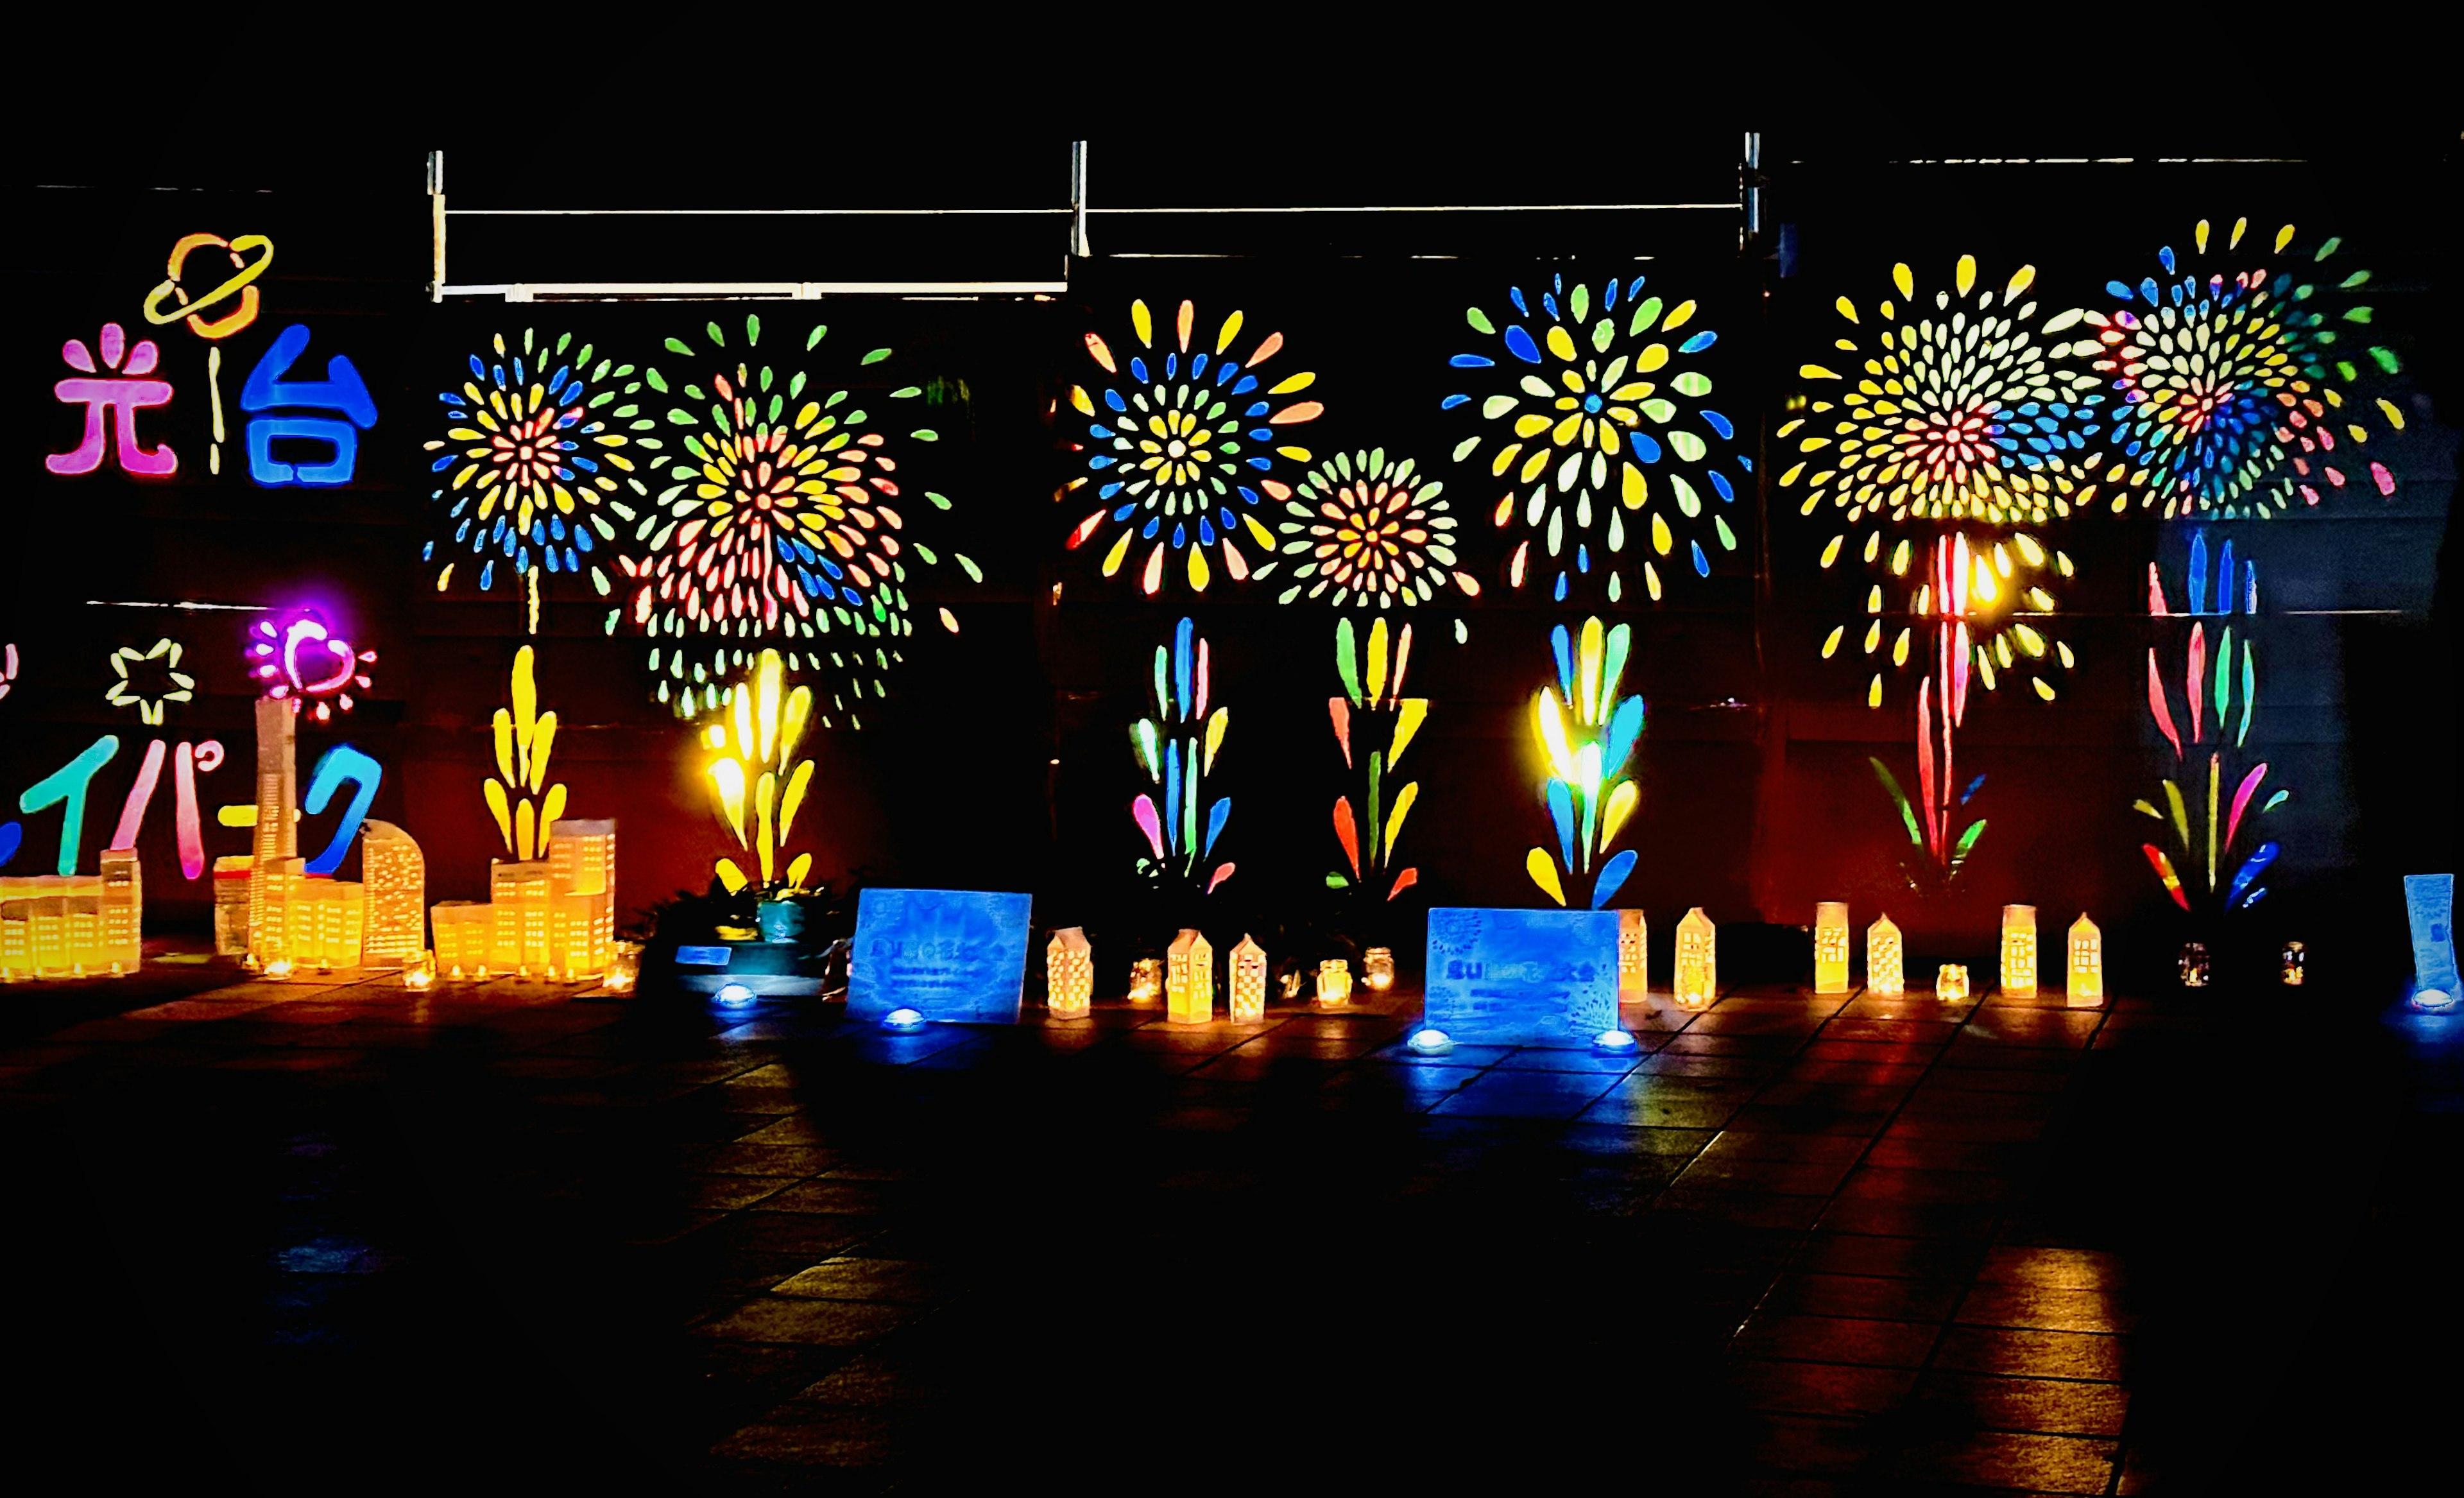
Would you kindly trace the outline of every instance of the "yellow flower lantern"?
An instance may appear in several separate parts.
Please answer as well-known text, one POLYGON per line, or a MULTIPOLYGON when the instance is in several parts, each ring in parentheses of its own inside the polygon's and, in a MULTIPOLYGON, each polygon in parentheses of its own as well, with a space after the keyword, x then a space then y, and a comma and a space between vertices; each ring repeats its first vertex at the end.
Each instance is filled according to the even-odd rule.
POLYGON ((1264 1020, 1268 956, 1251 937, 1246 934, 1233 950, 1229 963, 1229 995, 1230 1018, 1234 1024, 1253 1023, 1264 1020))
POLYGON ((2035 910, 2034 906, 2013 904, 2003 907, 2001 931, 1999 973, 2001 992, 2009 998, 2034 998, 2037 988, 2037 955, 2035 910))
POLYGON ((1904 947, 1901 931, 1885 913, 1869 927, 1867 936, 1866 988, 1869 993, 1881 997, 1901 997, 1904 992, 1904 947))
POLYGON ((1214 992, 1212 946, 1197 929, 1183 929, 1168 949, 1165 984, 1168 1021, 1177 1024, 1203 1024, 1211 1022, 1214 992))
POLYGON ((2101 937, 2100 930, 2083 912, 2069 930, 2067 938, 2066 999, 2070 1007, 2098 1007, 2103 1001, 2101 937))
POLYGON ((1093 975, 1090 945, 1082 928, 1072 927, 1056 930, 1047 947, 1047 1009, 1053 1019, 1079 1019, 1090 1014, 1093 975))
POLYGON ((1814 990, 1817 994, 1845 994, 1848 988, 1851 939, 1849 924, 1849 907, 1843 902, 1821 902, 1817 907, 1814 936, 1815 977, 1814 990))
POLYGON ((1674 980, 1676 1000, 1682 1006, 1691 1009, 1706 1008, 1714 1000, 1717 990, 1715 925, 1699 906, 1692 908, 1677 926, 1674 980))

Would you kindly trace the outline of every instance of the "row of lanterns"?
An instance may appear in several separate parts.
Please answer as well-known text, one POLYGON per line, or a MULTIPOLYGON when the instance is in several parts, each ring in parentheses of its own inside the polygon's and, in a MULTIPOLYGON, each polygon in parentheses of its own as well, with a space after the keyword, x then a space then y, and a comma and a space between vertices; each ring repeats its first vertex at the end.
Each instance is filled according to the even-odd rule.
MULTIPOLYGON (((1161 958, 1142 958, 1133 963, 1128 997, 1132 1004, 1165 1003, 1167 1019, 1174 1023, 1201 1024, 1212 1021, 1214 1008, 1214 948, 1199 930, 1182 929, 1161 958)), ((1093 983, 1091 946, 1081 927, 1057 929, 1046 950, 1048 1008, 1053 1019, 1082 1019, 1090 1012, 1093 983)), ((1264 1018, 1268 974, 1267 955, 1252 936, 1245 935, 1228 957, 1229 1018, 1234 1024, 1255 1022, 1264 1018)), ((1320 961, 1315 973, 1315 1002, 1328 1006, 1343 1005, 1353 997, 1353 980, 1347 958, 1320 961)), ((1360 982, 1375 993, 1391 988, 1396 971, 1391 948, 1373 946, 1364 952, 1360 982)), ((1308 974, 1296 969, 1283 976, 1283 998, 1296 1002, 1308 974)))

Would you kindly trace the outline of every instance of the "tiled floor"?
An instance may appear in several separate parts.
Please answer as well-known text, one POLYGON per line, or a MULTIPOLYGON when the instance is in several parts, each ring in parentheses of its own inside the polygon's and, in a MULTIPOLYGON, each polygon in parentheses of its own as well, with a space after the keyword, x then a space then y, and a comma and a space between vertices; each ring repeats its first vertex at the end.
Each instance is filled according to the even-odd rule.
POLYGON ((386 980, 231 984, 56 1027, 0 1052, 14 1201, 46 1250, 31 1280, 60 1432, 93 1431, 120 1471, 302 1489, 370 1472, 409 1485, 544 1482, 553 1490, 932 1490, 960 1473, 1155 1486, 1155 1473, 1463 1483, 1493 1473, 1538 1492, 1617 1474, 1676 1490, 1765 1492, 2335 1490, 2363 1465, 2409 1453, 2401 1439, 2328 1440, 2321 1419, 2366 1429, 2407 1335, 2435 1347, 2381 1271, 2446 1263, 2464 1028, 2316 996, 2118 1002, 2108 1010, 1744 991, 1703 1013, 1629 1005, 1639 1057, 1469 1047, 1430 1059, 1401 1050, 1402 1017, 1362 1010, 1182 1031, 1123 1006, 1076 1024, 887 1035, 781 1002, 737 1010, 502 982, 412 994, 386 980))

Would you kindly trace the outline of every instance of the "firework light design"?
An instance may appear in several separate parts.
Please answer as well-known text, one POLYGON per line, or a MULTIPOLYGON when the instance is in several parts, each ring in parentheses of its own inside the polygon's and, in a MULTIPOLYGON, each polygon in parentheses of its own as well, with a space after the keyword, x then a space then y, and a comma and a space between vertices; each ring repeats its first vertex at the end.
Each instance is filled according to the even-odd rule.
POLYGON ((1210 715, 1211 672, 1209 644, 1195 634, 1193 621, 1183 617, 1177 626, 1172 645, 1155 649, 1153 671, 1154 716, 1139 719, 1130 730, 1133 755, 1154 790, 1134 797, 1130 810, 1147 849, 1137 857, 1136 870, 1143 878, 1186 885, 1207 894, 1234 874, 1237 866, 1229 860, 1208 867, 1231 811, 1230 797, 1216 798, 1200 815, 1203 781, 1212 774, 1228 729, 1228 707, 1217 704, 1210 715))
MULTIPOLYGON (((808 371, 754 362, 762 330, 759 316, 747 316, 737 353, 719 323, 707 324, 707 353, 672 337, 665 346, 691 361, 693 377, 672 385, 655 366, 644 372, 650 388, 686 401, 666 412, 677 441, 662 475, 670 480, 635 531, 640 552, 619 562, 632 585, 629 618, 654 641, 649 657, 659 697, 683 716, 715 709, 767 646, 780 648, 789 672, 828 672, 837 685, 818 721, 831 727, 836 714, 859 728, 861 702, 886 694, 885 677, 902 658, 901 641, 912 635, 911 563, 937 564, 935 549, 909 537, 909 500, 899 473, 910 444, 934 444, 939 434, 859 407, 850 388, 821 389, 808 371)), ((880 393, 894 406, 922 396, 922 386, 909 386, 880 393)), ((879 347, 862 355, 858 367, 876 365, 892 351, 879 347)), ((935 509, 950 509, 948 497, 924 490, 921 497, 935 509)), ((809 354, 828 332, 817 325, 803 343, 809 354)), ((972 560, 953 554, 971 579, 981 580, 972 560)))
MULTIPOLYGON (((2368 442, 2365 407, 2347 389, 2365 375, 2395 375, 2401 364, 2392 350, 2371 341, 2374 309, 2354 299, 2371 277, 2365 269, 2337 276, 2327 266, 2342 245, 2330 237, 2294 270, 2241 263, 2262 257, 2255 241, 2244 250, 2248 220, 2240 219, 2211 263, 2211 224, 2197 223, 2189 257, 2167 246, 2157 253, 2167 280, 2109 281, 2106 291, 2122 305, 2085 316, 2098 330, 2096 370, 2108 379, 2116 400, 2117 453, 2106 477, 2170 519, 2180 517, 2261 518, 2322 500, 2321 486, 2341 491, 2363 470, 2380 496, 2392 495, 2395 480, 2384 464, 2351 450, 2368 442)), ((2376 408, 2391 430, 2405 428, 2401 409, 2381 398, 2376 408)), ((2296 233, 2289 224, 2273 235, 2270 256, 2283 254, 2296 233)))
POLYGON ((2224 543, 2210 596, 2208 536, 2193 532, 2178 611, 2169 604, 2158 565, 2149 563, 2149 613, 2158 621, 2192 617, 2183 652, 2178 701, 2153 646, 2147 653, 2147 701, 2154 723, 2172 752, 2172 772, 2161 781, 2165 810, 2146 798, 2134 802, 2134 809, 2171 830, 2177 852, 2169 854, 2160 842, 2142 843, 2141 850, 2169 897, 2187 914, 2195 899, 2226 912, 2250 907, 2266 894, 2265 877, 2281 846, 2257 830, 2263 818, 2291 799, 2283 787, 2258 801, 2271 766, 2265 761, 2240 767, 2255 711, 2257 675, 2250 627, 2258 608, 2257 564, 2246 560, 2237 581, 2232 540, 2224 543), (2227 879, 2221 878, 2241 846, 2258 842, 2227 879), (2222 621, 2212 654, 2207 626, 2211 619, 2222 621), (2243 626, 2237 660, 2234 640, 2236 615, 2243 626))
MULTIPOLYGON (((1699 404, 1713 388, 1708 376, 1682 363, 1711 348, 1719 335, 1707 328, 1690 330, 1699 303, 1642 297, 1645 277, 1567 288, 1561 275, 1533 299, 1514 286, 1507 294, 1518 320, 1504 324, 1477 306, 1465 313, 1470 328, 1498 343, 1450 360, 1459 370, 1492 370, 1512 388, 1480 397, 1479 416, 1509 430, 1479 431, 1457 445, 1454 461, 1465 464, 1489 441, 1488 476, 1509 486, 1494 506, 1494 524, 1536 531, 1554 600, 1566 601, 1573 578, 1604 571, 1607 599, 1622 599, 1630 540, 1650 598, 1660 600, 1663 584, 1657 560, 1675 555, 1681 527, 1691 569, 1706 578, 1711 564, 1700 538, 1706 511, 1717 547, 1733 553, 1738 541, 1726 514, 1706 506, 1699 483, 1706 484, 1722 508, 1734 504, 1737 485, 1711 458, 1713 446, 1733 440, 1734 425, 1723 414, 1699 404)), ((1518 543, 1507 569, 1510 584, 1520 589, 1534 568, 1533 539, 1518 543)), ((1472 404, 1475 395, 1457 392, 1441 401, 1446 410, 1472 404)), ((1738 454, 1736 468, 1750 474, 1751 458, 1738 454)))
MULTIPOLYGON (((2093 376, 2070 363, 2094 348, 2093 341, 2043 342, 2079 325, 2083 314, 2068 310, 2035 327, 2034 267, 2023 266, 2002 287, 1979 289, 1975 258, 1963 254, 1954 266, 1953 291, 1936 291, 1930 316, 1917 304, 1913 273, 1903 263, 1891 275, 1901 299, 1880 301, 1870 354, 1847 376, 1815 363, 1800 366, 1801 377, 1846 387, 1810 400, 1811 414, 1778 428, 1782 439, 1814 426, 1795 445, 1803 456, 1780 476, 1781 487, 1803 487, 1802 513, 1810 517, 1828 500, 1848 525, 1826 541, 1820 563, 1830 569, 1855 535, 1863 562, 1888 579, 1868 587, 1860 651, 1873 665, 1868 705, 1881 705, 1886 610, 1908 619, 1888 640, 1891 667, 1904 669, 1919 628, 1949 632, 1949 649, 1964 661, 1955 692, 1935 686, 1936 700, 1964 702, 1969 669, 1991 691, 2003 672, 2022 673, 2041 698, 2057 694, 2052 673, 2076 664, 2071 650, 2047 635, 2056 602, 2052 589, 2074 574, 2073 561, 2037 534, 2094 501, 2102 403, 2093 376)), ((1842 296, 1836 309, 1856 329, 1867 326, 1856 304, 1842 296)), ((1839 626, 1822 643, 1825 659, 1839 652, 1849 627, 1839 626)), ((1837 345, 1850 357, 1865 352, 1856 339, 1841 337, 1837 345)), ((1942 650, 1918 650, 1920 667, 1938 663, 1942 650)))
POLYGON ((1117 575, 1137 546, 1146 547, 1137 570, 1141 590, 1152 597, 1166 585, 1166 552, 1185 554, 1177 566, 1193 590, 1204 591, 1215 574, 1208 553, 1219 550, 1223 570, 1237 584, 1253 574, 1243 538, 1271 559, 1278 542, 1254 513, 1263 496, 1283 503, 1292 498, 1292 486, 1276 475, 1279 460, 1306 466, 1312 455, 1276 429, 1304 425, 1324 413, 1319 400, 1285 401, 1314 384, 1315 373, 1300 371, 1267 384, 1258 370, 1283 349, 1283 334, 1269 333, 1242 361, 1230 357, 1245 319, 1238 309, 1222 319, 1209 346, 1192 347, 1197 319, 1193 302, 1180 301, 1158 359, 1155 319, 1143 300, 1133 300, 1130 320, 1139 349, 1123 362, 1097 332, 1086 334, 1087 351, 1107 375, 1128 379, 1093 393, 1073 386, 1070 404, 1090 422, 1084 445, 1089 474, 1073 480, 1064 494, 1096 483, 1103 507, 1087 515, 1066 538, 1068 548, 1078 550, 1109 524, 1121 528, 1102 561, 1103 576, 1117 575))
POLYGON ((1639 695, 1618 695, 1631 647, 1631 628, 1623 623, 1605 629, 1598 617, 1585 619, 1578 640, 1561 624, 1550 635, 1557 676, 1534 697, 1533 729, 1548 768, 1542 793, 1556 838, 1556 862, 1543 847, 1529 849, 1526 860, 1527 874, 1559 906, 1567 905, 1570 883, 1578 893, 1589 879, 1588 908, 1602 909, 1632 873, 1639 855, 1630 848, 1609 857, 1608 851, 1639 804, 1639 786, 1625 771, 1645 729, 1645 704, 1639 695))
POLYGON ((1357 809, 1350 792, 1338 796, 1332 809, 1332 825, 1346 866, 1327 875, 1328 888, 1373 892, 1382 885, 1389 902, 1419 881, 1417 867, 1395 869, 1397 843, 1406 817, 1419 798, 1419 782, 1397 783, 1399 760, 1428 716, 1429 698, 1401 695, 1412 645, 1412 626, 1404 624, 1390 635, 1388 621, 1380 617, 1369 628, 1365 656, 1359 649, 1352 618, 1342 617, 1335 627, 1335 663, 1344 694, 1328 699, 1330 719, 1347 768, 1364 788, 1357 809))
POLYGON ((1277 599, 1287 605, 1304 596, 1338 607, 1408 607, 1434 601, 1444 589, 1457 588, 1466 597, 1479 596, 1479 582, 1458 567, 1457 521, 1442 496, 1443 485, 1418 473, 1410 458, 1392 463, 1382 449, 1334 456, 1305 474, 1285 505, 1290 518, 1279 522, 1281 558, 1259 565, 1254 575, 1265 580, 1287 561, 1292 583, 1277 599))
POLYGON ((633 365, 595 357, 594 346, 566 332, 546 341, 525 328, 515 349, 501 333, 492 339, 493 359, 469 355, 470 378, 438 395, 450 424, 443 438, 426 443, 439 485, 430 494, 451 533, 424 546, 423 561, 439 565, 434 585, 445 592, 465 557, 477 560, 479 588, 492 591, 501 565, 524 597, 527 632, 538 633, 542 575, 587 576, 598 597, 611 595, 606 548, 619 540, 618 522, 632 525, 648 494, 636 459, 662 447, 637 400, 644 385, 633 365))

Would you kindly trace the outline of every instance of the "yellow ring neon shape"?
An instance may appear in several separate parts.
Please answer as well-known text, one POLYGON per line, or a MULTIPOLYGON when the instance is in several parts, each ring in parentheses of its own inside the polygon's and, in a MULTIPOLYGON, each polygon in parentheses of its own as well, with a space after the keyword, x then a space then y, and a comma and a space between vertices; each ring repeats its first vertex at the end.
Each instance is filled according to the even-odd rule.
POLYGON ((167 261, 168 277, 152 290, 144 300, 143 314, 150 324, 163 325, 186 319, 192 332, 209 341, 221 339, 247 327, 257 318, 260 295, 253 284, 272 262, 275 247, 268 235, 248 233, 231 241, 208 232, 186 235, 176 243, 167 261), (211 246, 230 251, 235 259, 253 249, 264 253, 240 267, 235 275, 193 302, 180 283, 186 258, 195 250, 211 246), (207 319, 202 314, 235 297, 240 305, 218 319, 207 319), (177 297, 180 305, 165 311, 163 304, 166 297, 177 297))

